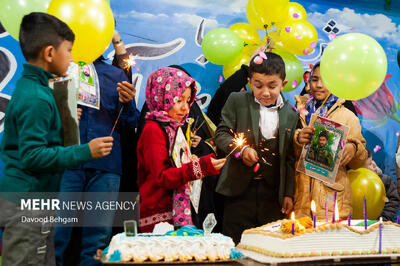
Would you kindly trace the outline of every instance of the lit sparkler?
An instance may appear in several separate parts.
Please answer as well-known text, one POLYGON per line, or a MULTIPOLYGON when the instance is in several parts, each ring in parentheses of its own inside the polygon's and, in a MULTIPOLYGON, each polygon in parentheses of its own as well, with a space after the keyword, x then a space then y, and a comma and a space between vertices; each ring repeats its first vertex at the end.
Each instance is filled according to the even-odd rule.
POLYGON ((233 143, 233 144, 237 146, 224 158, 228 158, 237 148, 241 147, 246 143, 246 139, 244 138, 244 134, 242 133, 238 133, 240 134, 234 134, 233 143))
POLYGON ((130 54, 129 57, 123 60, 125 63, 127 69, 131 68, 131 67, 136 65, 136 58, 139 56, 137 55, 130 54))

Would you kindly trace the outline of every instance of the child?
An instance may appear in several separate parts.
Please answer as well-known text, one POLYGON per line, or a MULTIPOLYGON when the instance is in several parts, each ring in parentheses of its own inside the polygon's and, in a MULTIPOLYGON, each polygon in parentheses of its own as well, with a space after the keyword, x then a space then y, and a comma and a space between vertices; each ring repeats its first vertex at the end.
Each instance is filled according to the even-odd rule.
POLYGON ((140 219, 139 223, 141 232, 152 232, 154 225, 160 222, 168 222, 178 226, 192 224, 189 195, 190 191, 188 182, 206 176, 219 174, 219 171, 225 163, 225 159, 216 160, 212 154, 199 158, 195 157, 192 162, 186 163, 177 169, 176 162, 172 158, 176 133, 184 123, 188 114, 190 106, 193 102, 196 92, 195 81, 182 71, 174 68, 161 68, 150 75, 146 88, 146 103, 150 111, 146 116, 146 123, 139 140, 137 149, 138 165, 138 181, 140 196, 140 219))
MULTIPOLYGON (((113 149, 108 156, 68 169, 63 176, 60 188, 60 192, 107 192, 101 197, 101 201, 117 201, 122 171, 121 162, 121 153, 120 132, 134 130, 137 124, 138 113, 134 99, 135 93, 133 85, 129 83, 125 73, 120 69, 106 63, 101 55, 93 64, 99 80, 101 109, 97 110, 89 107, 81 106, 82 112, 79 129, 81 142, 86 142, 96 137, 110 134, 118 116, 118 127, 113 132, 113 149)), ((103 249, 108 245, 111 234, 115 211, 110 210, 101 214, 101 226, 89 222, 83 226, 81 239, 80 265, 100 265, 94 258, 97 249, 103 249)), ((55 252, 57 264, 62 264, 64 253, 71 239, 72 227, 58 226, 55 230, 55 252)), ((90 221, 89 216, 93 216, 93 213, 83 212, 82 217, 83 221, 90 221)), ((68 202, 69 193, 60 193, 60 199, 68 202)), ((67 218, 77 217, 78 213, 68 212, 67 218)), ((74 193, 71 200, 78 200, 79 193, 74 193)))
POLYGON ((23 216, 43 218, 48 212, 23 210, 19 208, 19 200, 16 192, 55 192, 59 190, 59 184, 64 170, 71 166, 87 162, 93 158, 100 158, 109 154, 111 150, 113 137, 106 137, 94 139, 87 144, 63 147, 63 131, 60 117, 52 91, 48 86, 48 80, 54 78, 52 74, 59 76, 64 76, 72 59, 71 50, 74 39, 74 35, 67 25, 55 17, 45 13, 31 13, 23 18, 20 30, 20 45, 27 62, 24 66, 24 70, 18 82, 8 106, 5 118, 5 129, 0 148, 1 157, 5 164, 3 176, 0 180, 0 189, 2 196, 0 200, 0 226, 4 229, 3 242, 3 265, 55 265, 53 241, 52 237, 53 231, 52 224, 45 222, 40 222, 36 224, 21 221, 23 216), (8 201, 12 195, 12 200, 18 204, 8 201))
POLYGON ((400 206, 400 198, 397 192, 396 186, 393 180, 389 175, 383 174, 382 170, 377 166, 375 162, 372 158, 372 154, 370 150, 367 149, 368 154, 368 158, 365 163, 363 167, 369 169, 378 175, 381 179, 385 187, 386 196, 388 200, 385 204, 380 216, 382 217, 384 221, 395 221, 395 218, 400 206))
POLYGON ((328 98, 318 114, 336 122, 349 126, 350 130, 345 144, 342 158, 340 164, 335 183, 332 185, 319 181, 299 172, 296 172, 296 183, 294 207, 296 217, 311 216, 310 204, 313 199, 316 204, 316 219, 325 219, 325 202, 328 202, 328 215, 332 218, 332 212, 334 196, 334 191, 337 191, 337 202, 340 216, 340 220, 346 218, 352 213, 352 205, 351 190, 346 167, 356 169, 362 166, 367 158, 367 152, 365 148, 365 140, 361 133, 361 126, 359 120, 355 114, 344 106, 345 100, 339 99, 332 94, 328 97, 329 91, 325 86, 321 78, 320 71, 320 64, 318 63, 313 68, 310 75, 311 98, 300 96, 296 96, 297 106, 299 110, 304 108, 308 113, 301 112, 300 118, 303 129, 297 131, 294 138, 296 155, 297 159, 299 158, 303 144, 309 143, 315 130, 310 126, 311 116, 316 113, 324 100, 328 98))
POLYGON ((233 155, 228 157, 226 166, 222 170, 217 186, 216 191, 225 196, 224 205, 223 233, 233 238, 235 243, 239 243, 242 232, 246 229, 259 226, 272 221, 282 218, 292 210, 292 199, 294 191, 294 154, 292 150, 292 141, 298 120, 298 115, 289 104, 285 101, 280 93, 287 82, 285 78, 285 66, 281 57, 269 52, 262 56, 256 56, 251 59, 249 70, 250 77, 249 81, 253 92, 245 91, 231 94, 222 111, 222 121, 217 128, 215 139, 218 148, 228 154, 236 147, 233 143, 234 133, 244 133, 247 142, 246 146, 236 149, 240 154, 240 158, 236 159, 233 155), (257 163, 262 167, 257 171, 254 167, 257 163))

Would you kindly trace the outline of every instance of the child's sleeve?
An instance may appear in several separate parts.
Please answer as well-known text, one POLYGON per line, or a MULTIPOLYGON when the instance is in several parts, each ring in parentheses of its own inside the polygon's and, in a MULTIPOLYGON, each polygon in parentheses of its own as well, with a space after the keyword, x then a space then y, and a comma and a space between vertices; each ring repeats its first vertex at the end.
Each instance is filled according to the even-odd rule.
POLYGON ((92 159, 90 150, 88 144, 80 145, 76 145, 65 147, 61 146, 57 143, 49 143, 48 139, 56 139, 57 136, 48 136, 56 131, 54 129, 52 114, 55 112, 47 101, 40 99, 34 99, 21 105, 23 106, 17 117, 17 123, 19 127, 18 137, 19 143, 18 143, 20 162, 23 169, 35 172, 61 172, 70 167, 84 163, 92 159))
POLYGON ((286 153, 286 163, 285 161, 286 167, 285 190, 284 195, 289 197, 294 198, 295 182, 295 170, 296 162, 295 145, 294 136, 296 136, 296 132, 295 131, 298 126, 297 122, 294 127, 289 131, 292 132, 287 139, 288 143, 289 142, 287 146, 288 147, 286 153))
POLYGON ((222 150, 226 155, 235 147, 232 144, 233 140, 233 136, 232 129, 236 129, 236 115, 235 100, 236 94, 231 94, 221 112, 222 117, 222 121, 218 126, 215 135, 215 142, 218 148, 222 150))
POLYGON ((345 109, 349 119, 347 123, 350 128, 347 140, 347 143, 352 143, 354 146, 356 151, 354 156, 352 160, 349 162, 348 166, 352 169, 357 169, 363 166, 365 162, 365 161, 368 157, 368 154, 366 148, 365 149, 366 142, 363 136, 362 137, 361 125, 359 119, 352 112, 345 109))
POLYGON ((220 174, 214 167, 211 162, 211 157, 216 157, 212 154, 201 157, 195 161, 182 165, 180 168, 172 167, 166 146, 165 135, 158 133, 158 130, 146 130, 142 134, 143 139, 142 141, 146 146, 140 151, 144 154, 138 154, 138 158, 143 158, 143 167, 149 171, 148 176, 156 178, 156 184, 168 190, 176 189, 193 180, 200 179, 206 176, 220 174))

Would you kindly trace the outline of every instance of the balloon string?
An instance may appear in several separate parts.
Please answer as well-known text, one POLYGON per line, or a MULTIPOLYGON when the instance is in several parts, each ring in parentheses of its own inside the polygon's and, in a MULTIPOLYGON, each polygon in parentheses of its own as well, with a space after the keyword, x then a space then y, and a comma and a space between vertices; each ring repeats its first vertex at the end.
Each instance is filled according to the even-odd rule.
POLYGON ((314 124, 319 113, 321 109, 324 105, 328 98, 329 98, 331 94, 330 92, 324 100, 320 107, 318 108, 314 117, 311 123, 310 124, 310 125, 312 128, 314 124))

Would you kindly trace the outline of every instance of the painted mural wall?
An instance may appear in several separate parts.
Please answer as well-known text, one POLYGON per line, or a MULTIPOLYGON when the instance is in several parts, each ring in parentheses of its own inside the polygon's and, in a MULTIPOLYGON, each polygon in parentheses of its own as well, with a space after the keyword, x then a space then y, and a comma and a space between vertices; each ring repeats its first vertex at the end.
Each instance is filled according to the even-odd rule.
MULTIPOLYGON (((210 100, 223 80, 222 66, 211 64, 202 56, 201 43, 203 36, 210 30, 217 27, 228 27, 234 23, 247 22, 245 11, 247 0, 111 0, 111 5, 116 21, 116 26, 130 53, 139 55, 133 69, 134 77, 137 77, 137 102, 140 109, 144 102, 144 89, 148 75, 157 68, 173 64, 180 64, 202 85, 197 97, 203 101, 202 108, 206 110, 210 100)), ((400 119, 398 115, 399 103, 400 71, 396 56, 400 47, 400 12, 385 12, 382 4, 375 4, 377 8, 373 6, 333 3, 325 0, 317 1, 298 1, 307 9, 308 21, 312 23, 318 31, 319 38, 317 48, 313 54, 299 57, 305 69, 319 60, 322 50, 333 38, 329 35, 333 30, 339 36, 344 33, 355 32, 365 33, 376 39, 383 47, 387 55, 389 67, 387 79, 378 92, 372 97, 355 103, 363 126, 363 133, 367 141, 367 147, 374 151, 374 159, 385 172, 395 178, 395 164, 394 155, 398 136, 400 132, 400 119)), ((0 28, 0 140, 2 136, 4 113, 16 83, 21 74, 24 60, 17 42, 0 28)), ((283 94, 293 104, 295 94, 299 94, 304 85, 300 85, 297 90, 283 94)), ((112 59, 113 51, 110 47, 103 55, 112 59)), ((260 37, 266 34, 260 31, 260 37)), ((0 161, 0 172, 3 165, 0 161)))

